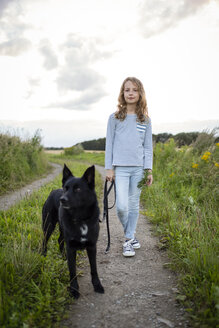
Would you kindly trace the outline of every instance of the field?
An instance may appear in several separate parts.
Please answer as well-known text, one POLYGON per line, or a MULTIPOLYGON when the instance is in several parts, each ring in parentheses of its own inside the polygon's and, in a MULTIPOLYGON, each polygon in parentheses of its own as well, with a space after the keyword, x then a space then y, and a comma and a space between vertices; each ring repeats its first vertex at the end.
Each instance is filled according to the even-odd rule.
MULTIPOLYGON (((158 143, 154 148, 154 166, 153 170, 154 182, 150 188, 143 187, 141 196, 142 210, 154 225, 154 231, 159 237, 159 246, 161 250, 167 250, 169 257, 169 267, 177 273, 179 278, 179 291, 178 300, 184 304, 191 317, 193 327, 218 327, 219 321, 219 207, 218 173, 219 169, 219 144, 214 141, 210 135, 206 141, 206 135, 198 140, 192 147, 182 147, 178 149, 173 139, 165 143, 158 143)), ((63 317, 65 305, 72 301, 67 297, 66 289, 68 282, 68 272, 66 263, 61 258, 58 251, 57 232, 50 241, 48 247, 49 256, 45 258, 40 255, 42 237, 41 226, 41 211, 43 203, 50 191, 61 186, 61 175, 54 182, 45 186, 31 196, 5 212, 0 212, 0 327, 55 327, 57 322, 63 317)), ((80 176, 87 167, 88 163, 104 165, 104 153, 82 153, 77 155, 67 157, 62 154, 48 154, 47 158, 51 161, 69 165, 76 176, 80 176)), ((102 184, 99 174, 96 178, 98 198, 102 197, 102 184)))

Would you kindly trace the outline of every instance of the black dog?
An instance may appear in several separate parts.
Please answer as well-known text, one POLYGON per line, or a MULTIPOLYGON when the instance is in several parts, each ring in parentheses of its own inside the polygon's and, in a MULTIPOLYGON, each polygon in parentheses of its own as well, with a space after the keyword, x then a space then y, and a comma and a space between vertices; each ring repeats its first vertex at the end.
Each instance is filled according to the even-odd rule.
POLYGON ((80 249, 86 249, 90 264, 91 270, 92 282, 95 292, 104 293, 104 290, 98 277, 96 262, 96 244, 98 239, 99 229, 99 210, 95 190, 95 170, 94 166, 89 167, 81 178, 74 177, 72 173, 65 164, 64 166, 62 184, 64 189, 53 190, 50 194, 43 207, 42 214, 44 239, 43 244, 43 254, 46 255, 47 249, 47 243, 58 222, 59 224, 60 235, 58 240, 61 253, 64 254, 64 241, 66 245, 67 258, 70 275, 70 292, 73 297, 76 298, 80 297, 76 273, 76 251, 80 249))

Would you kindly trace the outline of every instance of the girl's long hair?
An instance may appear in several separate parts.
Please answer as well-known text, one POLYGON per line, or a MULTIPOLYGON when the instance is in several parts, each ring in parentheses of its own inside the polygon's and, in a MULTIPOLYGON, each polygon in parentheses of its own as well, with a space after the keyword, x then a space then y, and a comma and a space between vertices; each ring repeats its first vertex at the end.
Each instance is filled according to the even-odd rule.
POLYGON ((127 106, 126 102, 124 98, 124 92, 125 82, 130 81, 137 86, 139 94, 139 99, 136 105, 136 109, 137 121, 141 122, 145 122, 149 118, 148 115, 148 109, 147 104, 146 97, 143 85, 140 80, 134 77, 127 77, 122 84, 119 95, 118 99, 118 103, 117 107, 118 109, 115 114, 115 118, 120 119, 118 120, 122 121, 126 118, 127 112, 127 106))

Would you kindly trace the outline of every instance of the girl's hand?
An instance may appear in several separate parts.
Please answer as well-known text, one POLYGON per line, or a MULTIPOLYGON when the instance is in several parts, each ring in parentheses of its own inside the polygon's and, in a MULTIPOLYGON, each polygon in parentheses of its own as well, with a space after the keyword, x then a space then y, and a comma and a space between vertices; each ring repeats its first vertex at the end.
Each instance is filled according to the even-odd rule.
POLYGON ((106 180, 112 182, 113 181, 115 177, 114 170, 113 169, 111 170, 106 170, 106 180))
POLYGON ((146 182, 147 186, 151 186, 153 181, 153 177, 151 172, 147 177, 147 181, 146 182))

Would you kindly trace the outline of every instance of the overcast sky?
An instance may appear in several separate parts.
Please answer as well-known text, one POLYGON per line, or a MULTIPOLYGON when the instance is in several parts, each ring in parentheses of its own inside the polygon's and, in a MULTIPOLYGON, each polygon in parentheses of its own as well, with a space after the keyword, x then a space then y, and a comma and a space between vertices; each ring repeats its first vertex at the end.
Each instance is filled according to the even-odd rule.
POLYGON ((120 86, 127 76, 135 76, 143 82, 145 88, 149 111, 153 126, 153 133, 167 132, 200 131, 207 128, 211 129, 219 124, 219 0, 79 0, 0 0, 0 110, 1 130, 24 128, 31 133, 39 128, 43 137, 43 145, 48 146, 70 146, 78 142, 105 136, 108 117, 116 108, 120 86))

